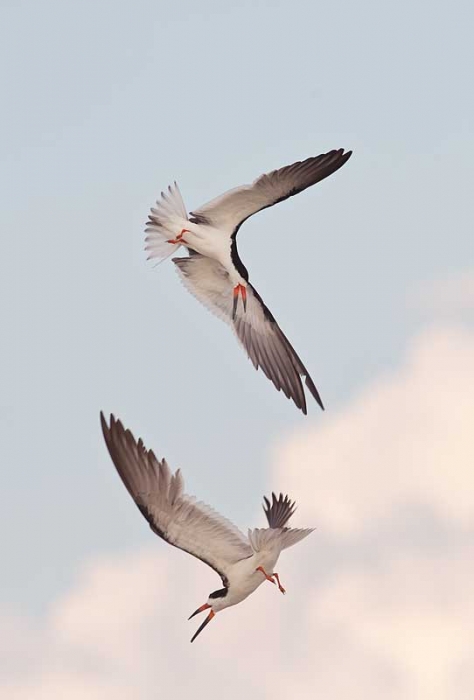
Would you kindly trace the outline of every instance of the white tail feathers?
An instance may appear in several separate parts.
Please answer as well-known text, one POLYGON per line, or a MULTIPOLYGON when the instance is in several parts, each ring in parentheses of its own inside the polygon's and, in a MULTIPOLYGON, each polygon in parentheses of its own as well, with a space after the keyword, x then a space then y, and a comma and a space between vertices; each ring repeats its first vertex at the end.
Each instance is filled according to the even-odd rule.
POLYGON ((179 243, 175 244, 169 243, 169 239, 175 239, 188 222, 187 212, 178 186, 176 182, 165 191, 161 193, 161 198, 156 203, 156 207, 152 207, 146 227, 145 249, 148 253, 148 259, 156 259, 160 262, 172 254, 180 247, 179 243))
POLYGON ((282 550, 292 546, 313 532, 313 529, 277 528, 259 528, 248 531, 248 538, 252 548, 256 552, 275 549, 282 550))

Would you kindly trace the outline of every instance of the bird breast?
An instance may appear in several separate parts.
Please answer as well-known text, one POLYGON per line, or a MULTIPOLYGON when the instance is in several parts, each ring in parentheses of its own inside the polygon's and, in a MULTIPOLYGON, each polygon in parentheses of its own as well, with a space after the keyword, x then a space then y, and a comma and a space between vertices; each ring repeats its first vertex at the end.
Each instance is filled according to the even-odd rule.
POLYGON ((206 257, 213 259, 220 263, 228 273, 231 280, 234 285, 246 282, 237 271, 232 261, 231 250, 231 240, 229 236, 219 230, 207 225, 200 225, 189 222, 189 228, 183 237, 187 245, 195 251, 206 257))
POLYGON ((261 572, 256 570, 261 565, 268 574, 273 573, 274 568, 279 556, 279 552, 273 551, 265 551, 256 553, 247 559, 241 560, 234 565, 228 575, 229 583, 229 588, 225 597, 212 601, 213 607, 216 612, 227 607, 240 603, 252 593, 265 581, 265 577, 261 572))

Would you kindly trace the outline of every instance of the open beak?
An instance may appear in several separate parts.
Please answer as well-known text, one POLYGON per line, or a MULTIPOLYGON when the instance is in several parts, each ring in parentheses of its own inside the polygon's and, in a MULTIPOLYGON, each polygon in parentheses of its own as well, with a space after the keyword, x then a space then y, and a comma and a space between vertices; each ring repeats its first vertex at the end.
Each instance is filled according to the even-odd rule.
MULTIPOLYGON (((206 626, 213 618, 215 615, 214 611, 211 609, 210 613, 204 621, 200 626, 193 636, 190 641, 191 641, 191 644, 206 626)), ((200 610, 199 610, 195 612, 200 612, 200 610)), ((209 607, 211 606, 206 606, 209 607)))
POLYGON ((211 607, 209 604, 205 603, 205 604, 199 607, 188 619, 189 620, 193 618, 196 615, 210 608, 211 607))

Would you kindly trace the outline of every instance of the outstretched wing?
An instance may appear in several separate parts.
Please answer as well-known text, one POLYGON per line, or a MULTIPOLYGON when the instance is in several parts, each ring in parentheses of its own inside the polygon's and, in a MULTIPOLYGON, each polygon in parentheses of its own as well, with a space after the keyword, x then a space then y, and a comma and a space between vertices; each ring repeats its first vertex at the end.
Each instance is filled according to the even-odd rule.
POLYGON ((173 258, 183 282, 189 291, 210 310, 232 326, 238 338, 256 369, 260 367, 278 390, 282 390, 287 397, 293 400, 297 407, 307 414, 306 401, 301 377, 305 377, 305 384, 320 406, 324 408, 318 392, 308 372, 276 321, 253 286, 248 283, 246 310, 239 303, 235 316, 233 314, 233 285, 226 270, 218 261, 194 253, 191 257, 173 258))
POLYGON ((300 192, 326 178, 340 168, 351 157, 351 150, 344 154, 344 149, 339 149, 295 163, 262 175, 251 184, 238 187, 228 191, 192 212, 191 216, 231 235, 236 233, 245 220, 262 209, 270 207, 300 192))
POLYGON ((152 450, 147 450, 140 438, 137 442, 131 432, 123 427, 122 423, 111 415, 109 426, 101 412, 101 425, 107 447, 113 462, 124 484, 153 531, 160 537, 172 545, 191 554, 207 564, 221 576, 224 586, 228 586, 227 575, 228 569, 235 563, 252 555, 252 550, 247 539, 233 524, 208 506, 183 493, 184 482, 179 469, 173 474, 164 459, 160 461, 155 456, 152 450))
POLYGON ((296 510, 295 502, 293 502, 289 499, 288 495, 284 496, 280 493, 279 498, 276 497, 275 493, 272 493, 272 500, 271 504, 268 498, 264 497, 264 503, 263 508, 270 528, 283 528, 287 523, 296 510))

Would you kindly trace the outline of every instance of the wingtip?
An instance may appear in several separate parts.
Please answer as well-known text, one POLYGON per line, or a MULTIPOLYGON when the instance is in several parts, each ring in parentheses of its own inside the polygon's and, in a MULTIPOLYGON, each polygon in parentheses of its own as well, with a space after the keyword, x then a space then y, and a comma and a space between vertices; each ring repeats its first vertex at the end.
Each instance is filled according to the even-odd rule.
MULTIPOLYGON (((325 411, 325 408, 319 395, 313 397, 315 398, 315 399, 322 411, 325 411)), ((307 416, 308 412, 306 404, 302 405, 304 406, 299 407, 303 414, 303 415, 307 416)))
POLYGON ((115 418, 114 414, 110 412, 108 423, 103 411, 100 411, 100 419, 102 430, 105 436, 112 432, 116 426, 121 426, 120 420, 115 418))
MULTIPOLYGON (((305 384, 306 386, 315 400, 324 412, 325 408, 318 390, 310 376, 306 373, 305 384)), ((305 416, 307 411, 302 409, 305 416)), ((303 408, 306 409, 306 403, 303 408)))
POLYGON ((352 150, 347 151, 346 152, 344 148, 339 148, 331 152, 331 153, 336 155, 338 159, 339 159, 344 163, 352 156, 353 152, 352 150))
POLYGON ((113 438, 112 434, 116 423, 114 415, 110 414, 109 422, 108 423, 103 411, 100 411, 100 420, 101 428, 104 440, 108 450, 110 451, 110 445, 113 438))
POLYGON ((106 431, 108 431, 109 427, 106 420, 105 416, 102 410, 100 412, 100 421, 103 433, 105 434, 106 431))

